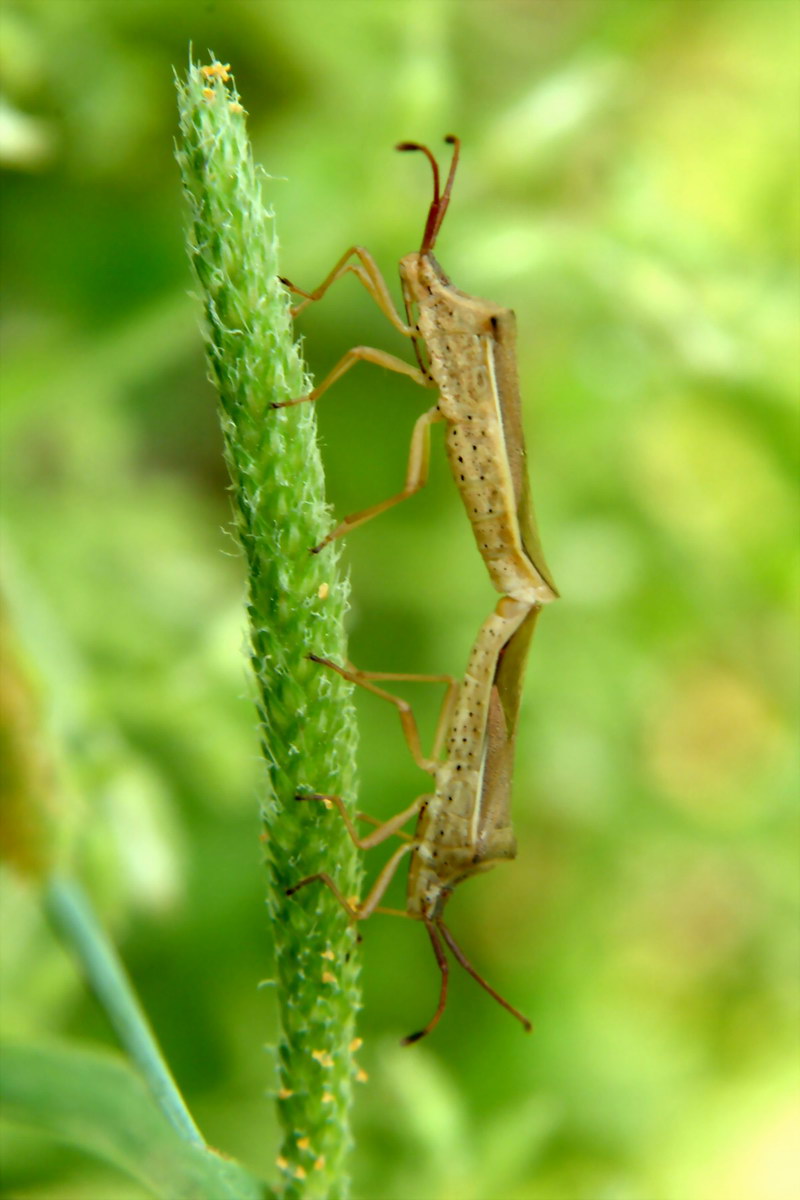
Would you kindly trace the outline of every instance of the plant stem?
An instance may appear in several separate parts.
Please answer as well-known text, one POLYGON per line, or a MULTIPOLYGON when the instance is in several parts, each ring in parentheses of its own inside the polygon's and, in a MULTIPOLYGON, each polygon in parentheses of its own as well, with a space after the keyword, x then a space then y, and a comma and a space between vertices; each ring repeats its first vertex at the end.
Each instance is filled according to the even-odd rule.
POLYGON ((308 875, 326 871, 348 897, 359 890, 361 868, 343 823, 318 803, 297 803, 295 796, 305 790, 353 797, 356 734, 350 684, 307 659, 311 652, 342 661, 346 656, 343 623, 349 588, 339 573, 336 545, 315 557, 308 552, 330 528, 312 404, 275 411, 269 405, 301 395, 310 388, 292 332, 288 295, 278 280, 277 247, 273 215, 264 209, 261 196, 262 175, 254 165, 239 98, 220 63, 204 69, 191 64, 186 82, 178 81, 181 136, 178 153, 189 210, 188 239, 190 257, 204 308, 208 363, 219 394, 225 456, 230 475, 237 534, 247 565, 251 661, 255 673, 261 740, 271 789, 262 806, 269 876, 269 908, 273 924, 281 1030, 278 1105, 285 1136, 279 1159, 287 1197, 347 1195, 344 1159, 350 1143, 349 1118, 353 1072, 351 1045, 359 996, 354 934, 329 889, 313 884, 287 899, 286 889, 308 875))
POLYGON ((84 969, 89 984, 107 1015, 121 1043, 139 1070, 159 1106, 177 1132, 192 1145, 205 1146, 204 1140, 187 1109, 121 961, 98 920, 86 895, 76 881, 53 875, 45 892, 46 909, 53 926, 74 953, 84 969))

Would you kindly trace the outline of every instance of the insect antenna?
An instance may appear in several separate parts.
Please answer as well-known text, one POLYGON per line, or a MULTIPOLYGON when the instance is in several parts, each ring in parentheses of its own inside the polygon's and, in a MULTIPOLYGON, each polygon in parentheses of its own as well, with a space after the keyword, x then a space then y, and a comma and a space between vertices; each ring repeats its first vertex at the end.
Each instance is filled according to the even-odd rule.
POLYGON ((466 958, 447 927, 444 924, 442 920, 437 920, 437 926, 458 962, 473 978, 481 986, 503 1007, 513 1015, 523 1026, 527 1033, 533 1028, 531 1022, 494 989, 477 971, 466 958))
POLYGON ((432 1018, 423 1029, 402 1039, 401 1045, 409 1045, 420 1040, 432 1032, 438 1023, 446 1007, 448 987, 449 965, 443 948, 433 925, 426 918, 425 925, 431 941, 441 974, 441 983, 440 996, 437 1008, 432 1018))
POLYGON ((404 142, 397 145, 396 149, 400 151, 419 151, 425 154, 432 166, 434 185, 434 194, 427 218, 420 250, 421 255, 432 250, 448 206, 460 151, 460 139, 453 135, 447 135, 445 142, 454 146, 453 155, 444 192, 440 192, 440 177, 438 164, 431 150, 426 146, 413 142, 404 142))

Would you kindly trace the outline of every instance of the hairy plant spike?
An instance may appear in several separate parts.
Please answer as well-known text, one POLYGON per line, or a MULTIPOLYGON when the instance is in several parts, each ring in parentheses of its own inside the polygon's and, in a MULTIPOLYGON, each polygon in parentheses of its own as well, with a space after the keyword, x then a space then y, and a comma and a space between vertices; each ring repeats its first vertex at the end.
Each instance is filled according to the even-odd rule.
POLYGON ((330 528, 312 406, 291 415, 271 408, 308 387, 305 372, 293 335, 287 294, 279 279, 274 218, 262 205, 263 176, 253 161, 242 107, 226 67, 191 65, 186 80, 179 80, 180 139, 177 153, 188 207, 188 249, 204 309, 209 374, 217 388, 237 533, 247 565, 250 654, 255 677, 261 741, 270 785, 262 807, 269 872, 268 903, 273 925, 281 1034, 278 1049, 278 1109, 285 1133, 281 1154, 284 1196, 342 1198, 348 1193, 343 1161, 350 1144, 349 1117, 355 1013, 359 1007, 355 939, 333 898, 309 891, 298 899, 286 899, 286 890, 304 874, 326 870, 347 895, 360 891, 358 856, 344 829, 334 828, 314 806, 295 804, 294 795, 310 786, 353 798, 356 732, 348 682, 326 676, 307 656, 312 652, 340 659, 346 657, 342 623, 349 589, 338 568, 338 554, 316 557, 307 552, 330 528), (308 1152, 299 1148, 298 1133, 323 1167, 308 1172, 308 1152))

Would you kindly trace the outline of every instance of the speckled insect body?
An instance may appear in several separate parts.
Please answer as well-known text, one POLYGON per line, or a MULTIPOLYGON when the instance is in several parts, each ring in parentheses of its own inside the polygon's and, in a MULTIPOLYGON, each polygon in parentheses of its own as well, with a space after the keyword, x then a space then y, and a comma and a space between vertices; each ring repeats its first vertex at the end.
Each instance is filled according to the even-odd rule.
POLYGON ((530 610, 517 603, 501 600, 499 608, 483 624, 471 652, 465 677, 459 684, 446 744, 447 758, 434 769, 435 793, 423 803, 414 836, 415 846, 409 871, 407 903, 410 914, 431 919, 439 917, 453 888, 468 877, 516 856, 516 841, 511 827, 510 804, 513 752, 523 665, 538 610, 530 610))
POLYGON ((433 248, 449 203, 459 152, 459 140, 450 136, 454 152, 444 192, 440 192, 439 167, 429 148, 415 143, 402 143, 397 149, 422 151, 433 169, 434 191, 420 249, 401 258, 399 266, 406 320, 397 313, 387 287, 372 256, 361 246, 350 247, 316 291, 306 292, 283 280, 304 299, 295 309, 295 316, 310 303, 320 299, 334 282, 349 272, 356 275, 394 326, 414 343, 417 368, 381 350, 362 346, 351 349, 316 388, 288 404, 318 400, 357 361, 367 361, 408 376, 422 386, 440 390, 437 403, 418 418, 412 436, 404 487, 395 496, 345 518, 313 551, 319 552, 325 545, 419 491, 428 479, 431 425, 444 421, 448 426, 446 445, 451 470, 493 585, 500 593, 531 604, 545 604, 558 596, 541 550, 530 496, 517 373, 515 316, 512 311, 461 291, 453 285, 433 255, 433 248))
POLYGON ((448 969, 442 938, 466 971, 529 1030, 530 1022, 483 979, 465 957, 443 920, 443 910, 457 884, 516 856, 516 843, 511 825, 510 806, 514 747, 524 666, 539 607, 504 597, 481 627, 470 654, 467 671, 459 683, 452 679, 442 710, 432 754, 426 758, 421 751, 416 723, 407 703, 376 686, 375 680, 418 680, 425 677, 366 672, 320 659, 315 660, 397 706, 409 746, 419 766, 434 778, 434 792, 418 797, 409 807, 362 839, 358 834, 340 797, 311 794, 298 796, 298 800, 319 800, 336 804, 356 844, 368 850, 395 834, 406 840, 388 860, 367 896, 356 906, 341 895, 330 876, 323 873, 301 880, 289 890, 290 894, 317 880, 330 888, 354 921, 365 920, 377 912, 398 913, 379 905, 402 859, 410 853, 406 908, 401 914, 425 923, 442 976, 439 1006, 424 1029, 404 1040, 411 1043, 433 1030, 446 1005, 448 969), (416 827, 412 837, 401 832, 402 826, 416 816, 416 827))
POLYGON ((545 604, 558 596, 539 544, 530 496, 516 362, 516 321, 513 311, 469 295, 454 287, 431 252, 406 255, 400 262, 400 274, 407 314, 425 348, 428 361, 425 368, 440 394, 435 410, 447 424, 446 449, 450 467, 493 585, 499 592, 533 604, 545 604))

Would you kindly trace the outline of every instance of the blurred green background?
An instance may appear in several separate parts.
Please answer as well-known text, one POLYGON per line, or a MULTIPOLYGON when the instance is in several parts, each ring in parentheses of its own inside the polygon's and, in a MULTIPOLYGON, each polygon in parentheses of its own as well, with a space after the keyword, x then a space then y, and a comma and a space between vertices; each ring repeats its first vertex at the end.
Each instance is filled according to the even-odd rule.
MULTIPOLYGON (((799 6, 791 0, 647 0, 183 2, 179 0, 6 0, 0 18, 3 88, 3 560, 18 695, 10 706, 49 810, 47 830, 67 842, 128 964, 190 1105, 210 1142, 273 1178, 274 1000, 256 984, 271 973, 256 813, 263 783, 243 652, 243 568, 232 541, 220 442, 184 252, 172 70, 209 47, 234 69, 282 239, 286 275, 313 287, 354 240, 370 247, 394 289, 396 258, 418 245, 431 190, 425 161, 392 153, 395 141, 462 135, 463 162, 436 254, 458 286, 516 308, 529 453, 543 545, 564 599, 540 620, 525 688, 514 802, 520 858, 457 893, 449 922, 476 965, 536 1022, 529 1038, 465 976, 454 976, 450 1011, 429 1043, 401 1051, 397 1040, 431 1015, 438 973, 420 929, 378 917, 365 928, 362 1062, 371 1077, 357 1104, 356 1196, 378 1200, 792 1200, 798 1193, 798 849, 792 802, 797 655, 789 587, 795 512, 791 482, 799 356, 796 300, 799 6)), ((432 482, 422 494, 350 538, 352 659, 370 669, 462 672, 475 630, 495 602, 435 436, 432 482)), ((340 515, 390 495, 401 481, 411 426, 429 399, 406 381, 362 365, 318 407, 332 504, 340 515)), ((60 1035, 114 1045, 104 1020, 40 918, 35 890, 11 871, 3 876, 4 1029, 16 1036, 60 1035)), ((135 1198, 141 1191, 81 1155, 4 1127, 4 1186, 16 1198, 135 1198)), ((360 696, 362 808, 381 816, 405 806, 421 787, 391 710, 360 696)), ((352 278, 302 320, 310 366, 323 373, 354 343, 409 352, 352 278)), ((438 696, 409 692, 430 735, 438 696)))

